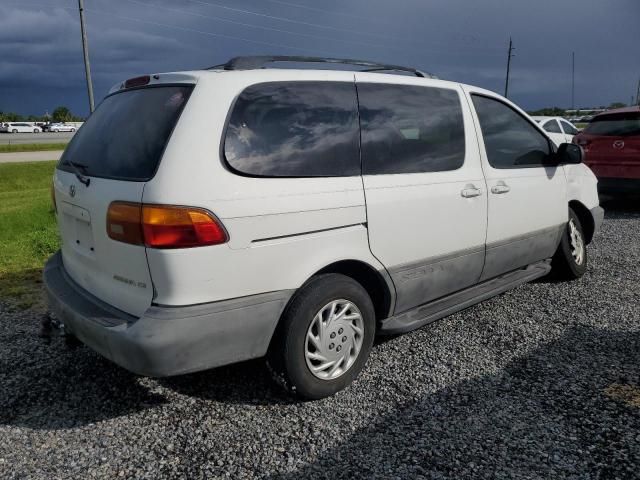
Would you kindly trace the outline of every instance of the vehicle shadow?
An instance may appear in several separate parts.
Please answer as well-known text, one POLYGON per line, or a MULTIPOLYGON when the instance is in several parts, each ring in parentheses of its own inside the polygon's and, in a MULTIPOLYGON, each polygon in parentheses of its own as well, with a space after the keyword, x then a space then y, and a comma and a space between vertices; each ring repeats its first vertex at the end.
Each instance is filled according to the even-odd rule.
POLYGON ((640 195, 636 196, 610 196, 600 195, 600 203, 605 211, 605 219, 630 218, 634 218, 640 215, 640 195))
POLYGON ((1 305, 2 321, 0 325, 0 425, 52 430, 73 428, 137 412, 164 403, 165 398, 140 384, 137 377, 111 363, 86 347, 69 348, 57 333, 49 340, 38 337, 39 326, 33 311, 12 311, 1 305))
POLYGON ((206 400, 211 400, 234 404, 251 405, 283 405, 295 403, 300 401, 290 396, 273 381, 264 359, 257 359, 208 370, 180 376, 157 379, 163 386, 182 394, 206 400))
POLYGON ((637 440, 640 423, 640 332, 617 332, 576 326, 555 342, 542 346, 492 375, 467 380, 411 401, 402 402, 374 423, 367 425, 320 454, 315 461, 289 473, 269 477, 283 479, 316 478, 534 478, 631 478, 640 461, 640 444, 637 440))

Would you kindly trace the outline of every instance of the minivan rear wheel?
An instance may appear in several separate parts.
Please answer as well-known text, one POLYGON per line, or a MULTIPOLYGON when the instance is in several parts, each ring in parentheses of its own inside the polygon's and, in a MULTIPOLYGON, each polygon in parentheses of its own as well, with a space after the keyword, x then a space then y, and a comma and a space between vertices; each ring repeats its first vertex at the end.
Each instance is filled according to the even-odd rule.
POLYGON ((551 274, 557 278, 561 279, 570 280, 580 278, 586 272, 587 266, 587 255, 586 242, 583 229, 580 221, 576 213, 571 209, 569 209, 569 219, 564 230, 560 244, 552 259, 552 267, 551 274))
POLYGON ((375 311, 371 300, 365 289, 355 280, 340 274, 324 274, 314 277, 296 292, 285 311, 272 340, 267 358, 267 363, 276 381, 291 393, 307 399, 319 399, 332 395, 348 386, 358 375, 366 362, 372 346, 375 332, 375 311))

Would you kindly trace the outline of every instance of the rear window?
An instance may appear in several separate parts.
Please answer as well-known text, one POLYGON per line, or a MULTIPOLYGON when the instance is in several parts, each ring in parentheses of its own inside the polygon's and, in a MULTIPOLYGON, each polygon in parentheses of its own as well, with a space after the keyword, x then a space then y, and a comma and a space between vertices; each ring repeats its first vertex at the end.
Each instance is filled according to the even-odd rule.
POLYGON ((611 114, 594 117, 583 132, 592 135, 615 136, 625 136, 640 135, 640 112, 628 112, 630 113, 611 114))
POLYGON ((71 140, 60 161, 58 168, 71 171, 70 161, 82 168, 83 175, 133 181, 147 181, 154 175, 168 140, 193 87, 184 85, 170 86, 148 87, 119 92, 106 97, 71 140))
POLYGON ((253 85, 242 92, 235 103, 227 128, 224 146, 224 156, 228 165, 236 172, 252 176, 285 177, 353 176, 360 175, 359 140, 356 91, 353 83, 330 82, 279 82, 253 85))

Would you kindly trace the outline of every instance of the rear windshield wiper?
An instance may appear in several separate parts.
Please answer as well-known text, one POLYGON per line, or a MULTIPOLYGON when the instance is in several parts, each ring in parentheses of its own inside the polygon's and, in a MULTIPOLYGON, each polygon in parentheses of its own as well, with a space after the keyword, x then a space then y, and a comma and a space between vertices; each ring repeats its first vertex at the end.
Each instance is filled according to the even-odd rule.
POLYGON ((84 176, 80 170, 81 168, 85 173, 88 169, 88 165, 71 161, 72 160, 67 160, 68 164, 72 167, 75 175, 81 183, 88 187, 90 183, 90 178, 84 176))

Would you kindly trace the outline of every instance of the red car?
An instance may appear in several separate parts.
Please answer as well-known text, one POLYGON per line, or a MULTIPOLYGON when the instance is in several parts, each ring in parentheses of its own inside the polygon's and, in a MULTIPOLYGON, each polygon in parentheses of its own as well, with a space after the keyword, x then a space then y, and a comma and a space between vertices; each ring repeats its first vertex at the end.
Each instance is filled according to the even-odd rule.
POLYGON ((608 111, 595 116, 584 130, 574 137, 573 142, 583 147, 584 151, 584 163, 590 167, 598 178, 598 188, 600 193, 640 194, 640 106, 636 106, 608 111))

